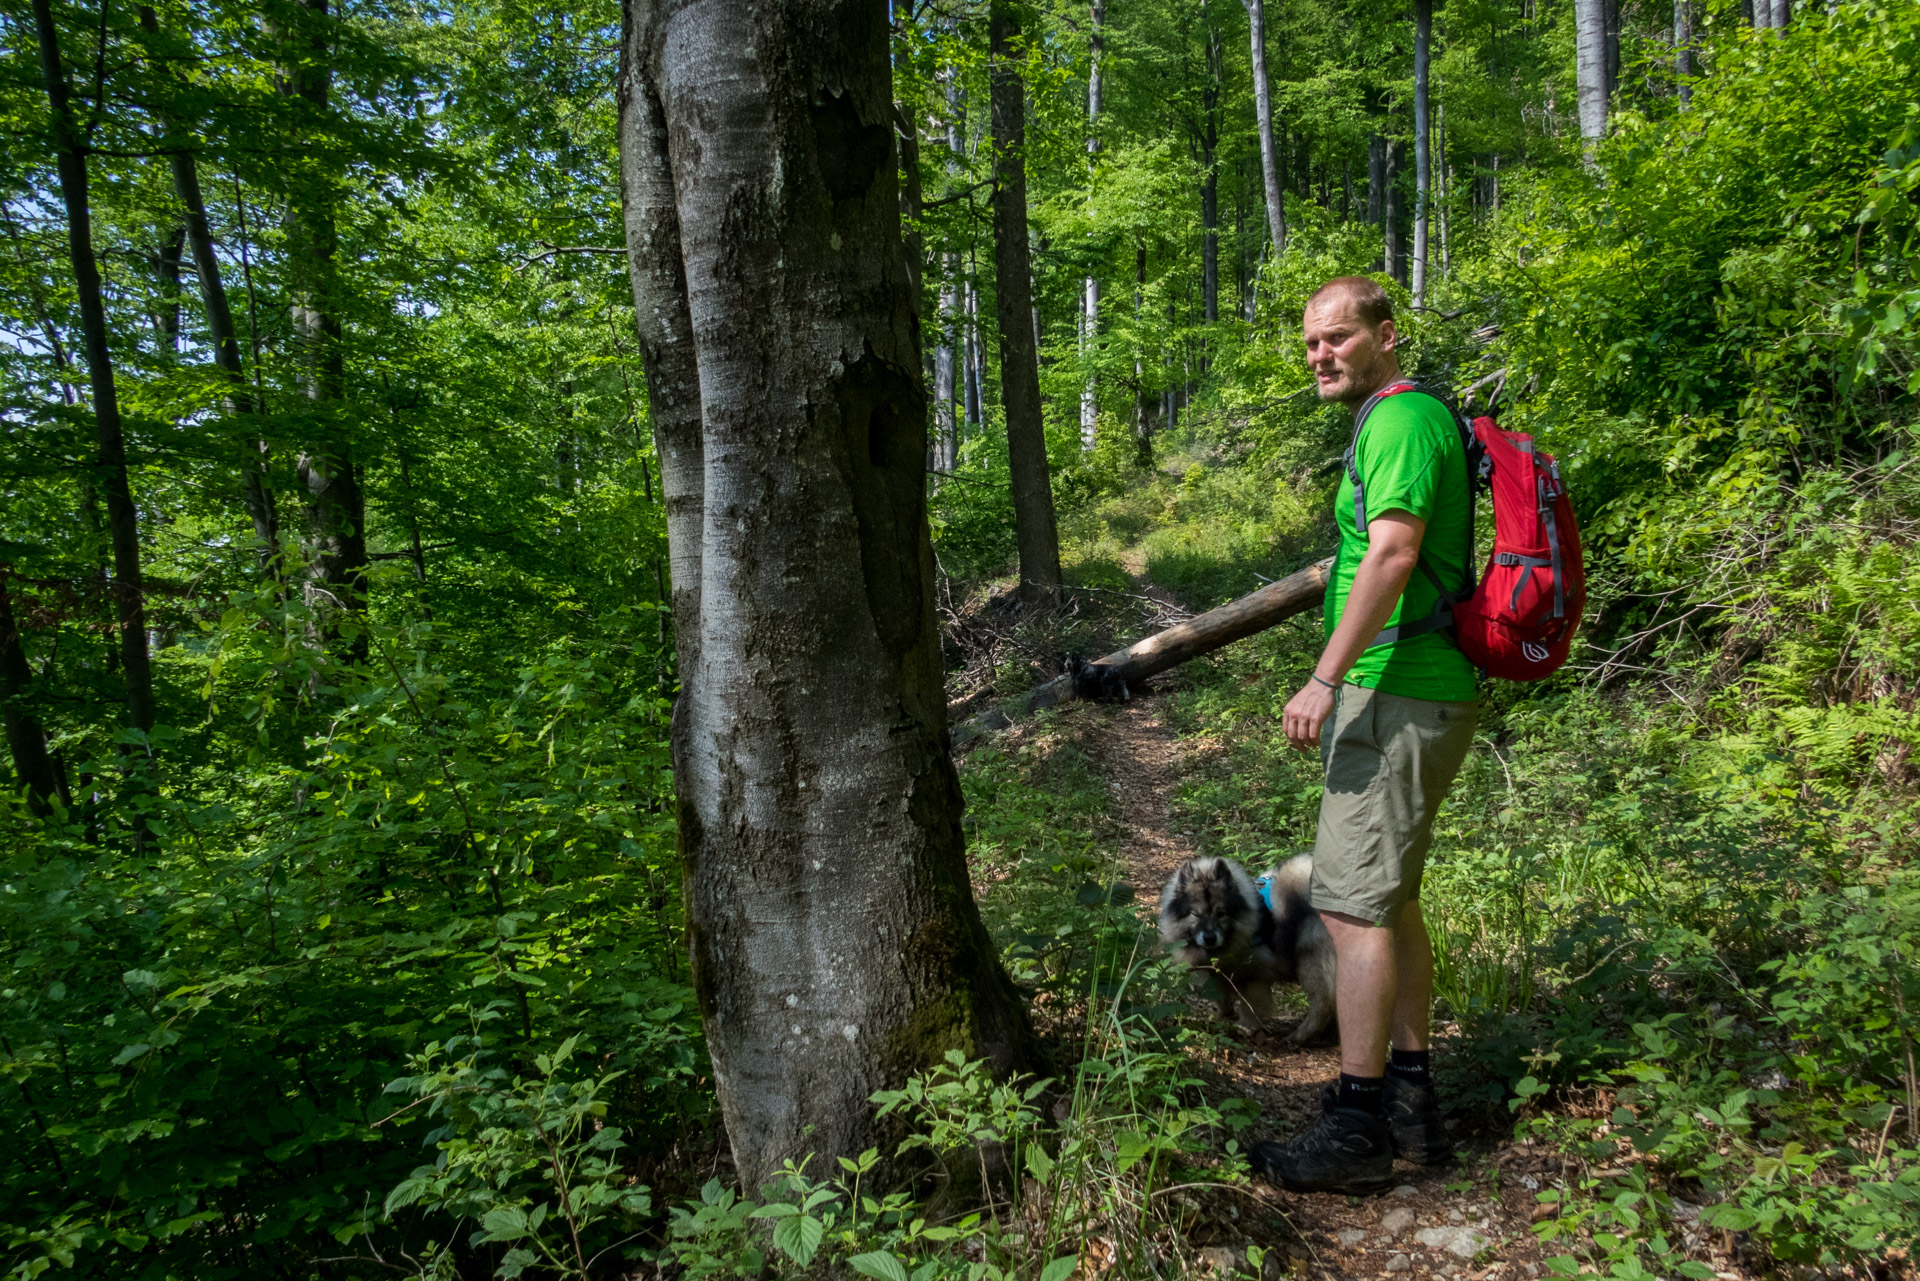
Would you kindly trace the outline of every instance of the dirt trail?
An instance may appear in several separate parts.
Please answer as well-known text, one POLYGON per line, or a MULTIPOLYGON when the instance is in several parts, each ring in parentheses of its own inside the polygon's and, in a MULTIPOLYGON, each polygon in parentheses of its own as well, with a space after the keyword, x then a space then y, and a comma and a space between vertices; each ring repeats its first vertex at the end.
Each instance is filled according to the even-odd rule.
MULTIPOLYGON (((1289 1275, 1321 1281, 1400 1276, 1509 1281, 1541 1275, 1542 1250, 1530 1231, 1534 1194, 1545 1174, 1532 1154, 1507 1142, 1477 1142, 1462 1134, 1462 1163, 1431 1170, 1400 1163, 1400 1182, 1386 1195, 1365 1199, 1327 1194, 1302 1195, 1262 1188, 1267 1220, 1282 1220, 1289 1275)), ((1169 874, 1196 850, 1196 832, 1184 829, 1175 805, 1180 778, 1210 751, 1204 744, 1183 743, 1169 722, 1165 699, 1149 694, 1118 706, 1075 705, 1066 709, 1061 723, 1102 769, 1125 834, 1119 853, 1148 911, 1169 874)), ((1320 1086, 1338 1075, 1337 1051, 1330 1045, 1299 1048, 1284 1039, 1295 1015, 1281 1015, 1273 1027, 1199 1067, 1216 1082, 1220 1097, 1243 1096, 1258 1104, 1261 1119, 1247 1139, 1285 1138, 1305 1127, 1318 1112, 1320 1086)), ((1236 1229, 1235 1216, 1206 1220, 1194 1243, 1219 1271, 1226 1251, 1243 1251, 1247 1239, 1274 1241, 1270 1231, 1236 1229)))

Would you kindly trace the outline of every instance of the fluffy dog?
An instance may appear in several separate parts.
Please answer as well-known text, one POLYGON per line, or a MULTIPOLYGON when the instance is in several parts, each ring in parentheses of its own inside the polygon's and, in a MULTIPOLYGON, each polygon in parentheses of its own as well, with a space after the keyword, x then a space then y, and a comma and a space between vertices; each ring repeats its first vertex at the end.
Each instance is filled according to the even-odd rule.
POLYGON ((1194 969, 1196 981, 1204 975, 1216 976, 1222 987, 1222 1012, 1250 1032, 1258 1030, 1273 1015, 1272 984, 1297 981, 1309 996, 1309 1009, 1290 1039, 1303 1045, 1322 1032, 1334 1017, 1336 962, 1330 935, 1307 899, 1313 864, 1310 855, 1298 855, 1265 877, 1267 896, 1239 864, 1225 858, 1201 857, 1188 860, 1168 879, 1160 900, 1159 928, 1162 939, 1176 958, 1194 969))

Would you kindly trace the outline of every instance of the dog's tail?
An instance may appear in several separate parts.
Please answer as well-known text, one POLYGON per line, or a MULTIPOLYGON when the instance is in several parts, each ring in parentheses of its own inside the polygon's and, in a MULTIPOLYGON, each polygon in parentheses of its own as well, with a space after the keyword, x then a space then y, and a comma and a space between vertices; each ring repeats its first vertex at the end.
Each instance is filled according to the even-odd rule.
POLYGON ((1308 905, 1313 866, 1312 855, 1302 854, 1291 858, 1272 873, 1274 910, 1283 916, 1294 914, 1287 911, 1288 907, 1296 903, 1301 909, 1308 905))

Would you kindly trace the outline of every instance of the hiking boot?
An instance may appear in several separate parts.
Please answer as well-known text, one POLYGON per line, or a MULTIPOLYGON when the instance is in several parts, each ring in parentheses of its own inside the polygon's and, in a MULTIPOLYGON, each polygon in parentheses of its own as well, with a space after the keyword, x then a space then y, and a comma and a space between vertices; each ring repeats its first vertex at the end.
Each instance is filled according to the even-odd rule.
POLYGON ((1316 1126, 1287 1143, 1263 1142, 1253 1145, 1249 1160, 1256 1173, 1293 1191, 1332 1191, 1359 1195, 1382 1190, 1393 1182, 1393 1146, 1386 1118, 1358 1110, 1335 1107, 1329 1099, 1316 1126))
POLYGON ((1383 1110, 1389 1125, 1393 1152, 1398 1157, 1423 1166, 1440 1165, 1451 1160, 1453 1152, 1440 1112, 1436 1091, 1431 1084, 1417 1085, 1389 1072, 1385 1078, 1383 1110))
MULTIPOLYGON (((1385 1077, 1383 1111, 1388 1124, 1394 1156, 1424 1166, 1441 1165, 1451 1160, 1453 1153, 1439 1109, 1436 1091, 1432 1085, 1417 1086, 1388 1072, 1385 1077)), ((1328 1083, 1322 1086, 1322 1108, 1333 1108, 1336 1096, 1336 1085, 1328 1083)))

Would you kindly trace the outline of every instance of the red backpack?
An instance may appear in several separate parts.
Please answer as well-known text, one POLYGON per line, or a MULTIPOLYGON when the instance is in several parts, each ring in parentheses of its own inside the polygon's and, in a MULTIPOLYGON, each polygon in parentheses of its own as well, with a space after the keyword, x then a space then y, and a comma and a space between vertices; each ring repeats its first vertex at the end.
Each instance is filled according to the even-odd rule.
POLYGON ((1446 398, 1406 381, 1382 387, 1360 407, 1344 462, 1354 486, 1356 524, 1363 536, 1366 530, 1364 490, 1355 455, 1361 430, 1373 406, 1388 396, 1419 390, 1442 401, 1460 428, 1469 466, 1469 520, 1480 481, 1488 481, 1494 503, 1495 533, 1493 552, 1477 585, 1471 577, 1460 592, 1448 592, 1422 555, 1418 566, 1438 591, 1438 602, 1429 617, 1382 631, 1374 646, 1444 628, 1474 665, 1496 678, 1527 682, 1548 676, 1566 662, 1586 598, 1582 547, 1567 490, 1552 456, 1536 450, 1531 436, 1502 429, 1491 416, 1476 417, 1469 426, 1446 398))

